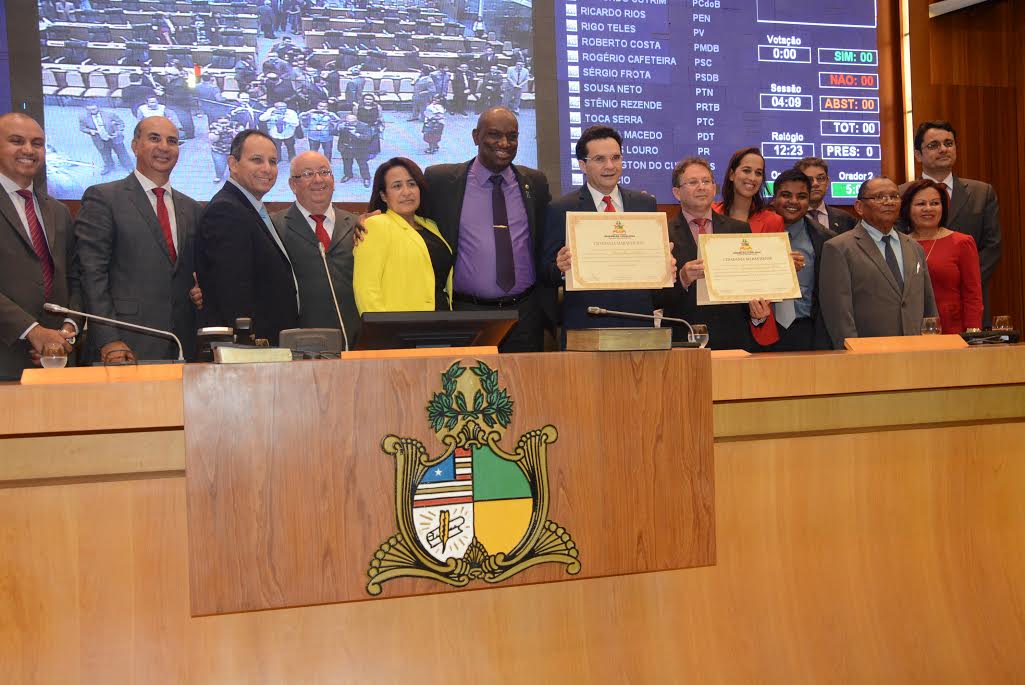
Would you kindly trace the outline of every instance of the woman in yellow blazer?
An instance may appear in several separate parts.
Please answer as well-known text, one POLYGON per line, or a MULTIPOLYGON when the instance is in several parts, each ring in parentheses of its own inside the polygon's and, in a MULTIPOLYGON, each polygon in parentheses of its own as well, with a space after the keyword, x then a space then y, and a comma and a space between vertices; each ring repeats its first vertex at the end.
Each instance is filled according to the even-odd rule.
POLYGON ((436 223, 417 214, 426 201, 427 186, 422 172, 414 162, 406 158, 395 157, 382 164, 376 171, 369 211, 381 210, 381 214, 370 217, 363 222, 366 230, 363 240, 354 250, 354 266, 353 287, 356 304, 359 312, 382 312, 451 310, 452 273, 454 258, 450 247, 442 236, 436 223))

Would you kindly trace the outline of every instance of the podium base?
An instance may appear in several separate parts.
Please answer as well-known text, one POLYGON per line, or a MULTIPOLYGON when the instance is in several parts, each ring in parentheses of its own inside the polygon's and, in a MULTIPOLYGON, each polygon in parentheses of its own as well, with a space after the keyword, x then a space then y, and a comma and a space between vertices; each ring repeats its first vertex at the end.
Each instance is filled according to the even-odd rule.
POLYGON ((672 330, 668 328, 634 328, 609 328, 575 329, 567 331, 567 340, 566 349, 570 351, 630 351, 653 350, 669 350, 672 346, 672 330))

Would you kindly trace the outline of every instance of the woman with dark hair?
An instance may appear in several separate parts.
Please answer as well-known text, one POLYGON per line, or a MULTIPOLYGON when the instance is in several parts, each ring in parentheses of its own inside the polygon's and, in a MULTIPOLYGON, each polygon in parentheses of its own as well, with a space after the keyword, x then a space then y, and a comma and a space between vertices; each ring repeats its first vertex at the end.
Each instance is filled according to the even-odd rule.
POLYGON ((382 211, 364 221, 366 231, 363 240, 354 250, 353 290, 359 313, 370 311, 426 311, 451 309, 453 253, 434 222, 423 217, 428 189, 423 173, 412 160, 397 156, 380 165, 375 174, 368 212, 382 211))
POLYGON ((782 232, 785 228, 782 218, 770 209, 762 194, 764 188, 765 166, 764 159, 757 147, 748 147, 735 152, 729 162, 725 178, 721 189, 723 202, 713 204, 712 209, 718 213, 748 223, 753 233, 782 232))
POLYGON ((902 194, 900 214, 902 220, 911 230, 911 235, 925 249, 927 265, 944 334, 959 334, 968 329, 981 329, 983 310, 981 276, 977 247, 972 237, 946 228, 949 202, 946 185, 924 178, 910 184, 902 194))
POLYGON ((372 92, 362 93, 361 99, 353 107, 353 112, 359 121, 368 125, 373 133, 368 149, 368 157, 372 159, 381 152, 381 135, 384 129, 383 112, 376 93, 372 92))

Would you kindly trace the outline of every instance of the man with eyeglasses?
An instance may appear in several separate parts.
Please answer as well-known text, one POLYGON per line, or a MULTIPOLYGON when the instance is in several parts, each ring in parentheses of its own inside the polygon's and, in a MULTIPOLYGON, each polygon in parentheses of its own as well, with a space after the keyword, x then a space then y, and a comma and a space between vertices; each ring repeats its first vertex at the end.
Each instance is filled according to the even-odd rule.
MULTIPOLYGON (((175 333, 181 341, 187 359, 194 357, 197 308, 202 306, 202 296, 195 280, 194 239, 202 209, 198 202, 172 187, 169 179, 179 159, 180 143, 176 126, 166 117, 147 117, 136 125, 131 145, 136 158, 135 170, 124 179, 87 188, 74 224, 86 312, 175 333)), ((90 324, 87 355, 93 360, 112 361, 178 359, 178 346, 167 338, 94 323, 90 324)))
POLYGON ((849 231, 858 223, 857 219, 845 210, 834 207, 827 206, 824 200, 829 191, 831 182, 828 165, 821 157, 806 157, 794 164, 794 169, 805 174, 811 180, 808 215, 822 226, 837 234, 849 231))
POLYGON ((819 286, 821 311, 834 348, 843 349, 846 338, 914 335, 920 335, 923 318, 938 315, 923 248, 913 239, 894 229, 899 216, 901 201, 896 183, 885 177, 876 177, 861 184, 854 208, 862 220, 854 229, 826 242, 823 247, 819 286))
MULTIPOLYGON (((566 242, 566 212, 656 212, 657 204, 653 196, 621 187, 619 183, 623 172, 622 139, 616 129, 596 124, 584 130, 575 147, 578 166, 587 179, 583 185, 552 202, 548 210, 542 250, 541 275, 552 285, 563 285, 571 261, 571 254, 566 242)), ((653 290, 589 290, 565 292, 562 304, 563 345, 567 330, 600 327, 637 327, 645 324, 636 320, 609 316, 596 319, 586 313, 589 306, 649 315, 654 312, 653 290)))
MULTIPOLYGON (((984 182, 958 177, 952 171, 957 158, 956 132, 948 121, 937 120, 923 122, 917 127, 914 140, 915 158, 922 166, 922 176, 944 185, 948 190, 949 203, 947 228, 969 235, 974 239, 978 250, 983 288, 984 315, 983 323, 988 326, 990 321, 989 304, 989 284, 1002 254, 998 201, 993 187, 984 182)), ((902 193, 908 184, 903 184, 899 189, 902 193)), ((901 230, 910 230, 902 225, 901 230)))
MULTIPOLYGON (((772 311, 769 303, 759 299, 748 304, 697 305, 697 291, 704 276, 703 263, 698 254, 699 235, 704 234, 725 234, 752 233, 749 224, 711 210, 717 189, 710 164, 705 158, 691 156, 678 162, 672 173, 673 195, 680 202, 681 212, 669 224, 669 239, 674 244, 673 253, 679 268, 677 284, 662 293, 664 315, 707 325, 709 336, 709 347, 713 349, 740 349, 755 351, 780 339, 770 315, 772 311)), ((686 340, 685 329, 674 328, 674 339, 686 340)))
POLYGON ((338 321, 330 288, 321 255, 322 247, 328 266, 350 346, 355 343, 360 321, 353 294, 353 232, 360 221, 354 214, 333 207, 334 176, 328 159, 322 153, 310 151, 299 154, 291 163, 289 185, 296 199, 291 206, 272 215, 272 220, 290 258, 297 283, 300 303, 299 325, 303 328, 338 328, 338 321))

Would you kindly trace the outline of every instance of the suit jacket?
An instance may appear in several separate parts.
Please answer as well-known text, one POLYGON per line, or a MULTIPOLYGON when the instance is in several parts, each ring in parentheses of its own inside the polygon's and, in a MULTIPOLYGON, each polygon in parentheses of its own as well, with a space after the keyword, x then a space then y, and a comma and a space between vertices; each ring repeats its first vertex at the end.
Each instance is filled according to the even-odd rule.
MULTIPOLYGON (((36 322, 48 328, 59 329, 65 317, 43 311, 45 296, 41 267, 28 234, 8 194, 0 188, 0 262, 3 266, 0 270, 0 380, 18 380, 23 369, 29 366, 29 343, 18 339, 32 323, 36 322)), ((54 264, 52 303, 77 309, 81 306, 80 284, 78 277, 71 217, 65 205, 49 197, 37 187, 35 192, 41 215, 41 219, 54 264)))
MULTIPOLYGON (((565 291, 562 304, 562 325, 564 330, 584 328, 611 327, 644 327, 648 325, 641 321, 610 316, 597 318, 587 315, 587 307, 592 306, 643 314, 651 314, 655 308, 651 290, 589 290, 589 291, 565 291)), ((538 270, 544 280, 555 287, 563 283, 562 273, 556 265, 557 252, 566 244, 566 213, 570 211, 600 212, 586 184, 550 203, 542 244, 542 255, 538 270)), ((620 187, 625 212, 657 212, 655 197, 620 187)))
MULTIPOLYGON (((338 319, 319 249, 320 243, 297 205, 293 205, 272 215, 272 220, 289 256, 299 288, 300 308, 299 325, 304 328, 334 328, 338 326, 338 319)), ((351 213, 335 208, 335 222, 326 258, 339 308, 341 312, 350 347, 354 346, 358 336, 360 321, 353 293, 353 231, 359 220, 351 213)))
POLYGON ((826 242, 823 248, 820 282, 820 298, 822 313, 829 334, 836 349, 843 349, 845 338, 914 335, 920 334, 923 317, 938 315, 924 251, 916 241, 896 230, 890 233, 901 241, 904 278, 904 288, 900 290, 882 255, 863 225, 859 223, 854 229, 826 242))
MULTIPOLYGON (((969 235, 974 239, 979 253, 981 275, 984 288, 984 298, 988 302, 988 284, 1001 257, 1001 232, 999 222, 999 208, 996 195, 992 186, 984 182, 961 178, 955 175, 952 180, 955 191, 949 202, 947 228, 969 235)), ((899 189, 902 194, 909 183, 905 183, 899 189)))
MULTIPOLYGON (((702 323, 707 325, 709 334, 709 348, 714 349, 740 349, 755 351, 759 348, 752 334, 748 306, 744 304, 727 304, 698 306, 696 300, 697 286, 694 282, 685 290, 678 280, 673 287, 662 291, 662 306, 665 316, 681 318, 691 323, 702 323)), ((698 247, 682 212, 669 224, 669 238, 674 246, 672 250, 679 268, 687 262, 697 259, 698 247)), ((712 233, 752 233, 747 223, 713 212, 712 217, 712 233)), ((687 327, 674 326, 674 339, 686 340, 687 327)), ((774 325, 770 319, 763 326, 774 325)))
MULTIPOLYGON (((177 260, 172 263, 165 238, 146 192, 133 172, 122 180, 91 186, 86 190, 74 225, 81 273, 85 312, 140 325, 174 332, 181 340, 187 359, 193 359, 195 352, 196 311, 189 296, 195 269, 195 234, 202 209, 198 202, 172 189, 177 236, 177 260)), ((123 340, 139 359, 177 359, 178 347, 166 338, 93 323, 90 327, 90 355, 97 360, 101 346, 116 340, 123 340)))
MULTIPOLYGON (((827 227, 832 233, 837 235, 848 231, 854 228, 859 222, 854 216, 845 210, 827 205, 826 208, 829 219, 829 226, 827 227)), ((817 221, 817 225, 822 226, 817 221)))
POLYGON ((210 201, 201 215, 197 234, 196 259, 199 282, 204 292, 203 318, 207 325, 233 326, 237 317, 252 317, 256 338, 267 338, 273 346, 277 344, 280 331, 297 327, 299 322, 295 282, 287 254, 280 248, 256 209, 234 184, 227 182, 210 201))
MULTIPOLYGON (((437 223, 442 235, 451 248, 458 262, 459 228, 468 173, 473 160, 461 163, 432 165, 424 171, 429 190, 426 215, 437 223)), ((542 172, 525 166, 512 165, 525 207, 535 260, 539 259, 546 215, 551 196, 547 179, 542 172)), ((539 274, 535 274, 539 302, 548 319, 553 325, 556 320, 556 289, 546 285, 539 274)))
MULTIPOLYGON (((117 116, 105 110, 99 110, 99 114, 108 135, 108 140, 115 141, 123 141, 125 125, 123 121, 117 116)), ((80 130, 91 135, 94 132, 98 131, 92 116, 86 112, 79 116, 80 130)), ((96 140, 96 144, 103 142, 99 135, 93 136, 96 140)))
MULTIPOLYGON (((365 220, 367 234, 355 252, 353 289, 359 312, 433 311, 437 309, 435 272, 428 248, 424 240, 408 223, 392 210, 365 220)), ((443 240, 443 236, 434 221, 417 216, 418 223, 443 240)), ((449 269, 446 287, 449 299, 447 303, 451 309, 452 277, 453 269, 449 269)))

